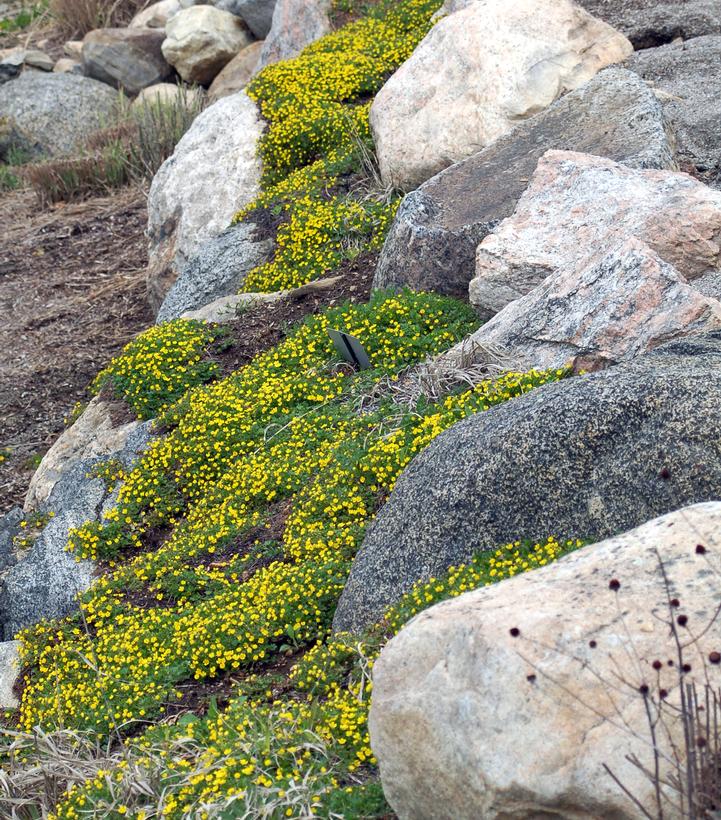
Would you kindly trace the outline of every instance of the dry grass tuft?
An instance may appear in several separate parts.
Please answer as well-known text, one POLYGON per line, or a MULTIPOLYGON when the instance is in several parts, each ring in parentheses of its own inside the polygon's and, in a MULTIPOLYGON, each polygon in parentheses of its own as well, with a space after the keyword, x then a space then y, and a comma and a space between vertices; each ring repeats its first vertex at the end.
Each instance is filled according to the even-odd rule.
POLYGON ((137 12, 149 5, 150 0, 50 0, 49 7, 50 15, 62 35, 67 38, 82 37, 91 30, 106 27, 123 26, 127 24, 137 12))
POLYGON ((79 156, 67 159, 55 159, 24 166, 21 173, 25 181, 35 192, 42 205, 81 200, 91 196, 106 194, 131 182, 141 183, 151 180, 165 160, 170 157, 179 141, 206 104, 205 95, 190 92, 184 87, 179 85, 177 95, 169 101, 158 99, 130 108, 125 98, 121 96, 117 118, 115 122, 91 135, 79 156))

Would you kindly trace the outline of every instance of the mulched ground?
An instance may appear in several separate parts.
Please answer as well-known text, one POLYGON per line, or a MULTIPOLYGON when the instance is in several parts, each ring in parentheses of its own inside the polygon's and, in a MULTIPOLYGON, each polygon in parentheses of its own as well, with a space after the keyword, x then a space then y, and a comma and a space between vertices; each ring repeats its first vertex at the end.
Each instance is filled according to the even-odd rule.
POLYGON ((142 191, 126 190, 109 197, 99 197, 80 203, 40 209, 33 195, 25 190, 0 196, 0 434, 0 452, 10 451, 0 468, 0 514, 23 499, 36 462, 64 429, 64 420, 76 402, 88 400, 87 387, 97 373, 135 335, 154 321, 145 299, 146 238, 146 201, 142 191))

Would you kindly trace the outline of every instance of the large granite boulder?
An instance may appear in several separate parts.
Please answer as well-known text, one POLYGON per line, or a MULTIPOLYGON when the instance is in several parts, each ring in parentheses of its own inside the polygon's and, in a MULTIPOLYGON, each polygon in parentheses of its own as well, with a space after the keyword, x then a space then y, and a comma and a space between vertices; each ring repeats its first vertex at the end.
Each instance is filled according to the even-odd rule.
POLYGON ((383 181, 405 190, 413 189, 444 168, 479 151, 513 129, 520 122, 544 109, 565 92, 582 86, 602 68, 625 59, 633 51, 629 41, 605 23, 594 18, 570 0, 478 0, 466 8, 440 20, 376 96, 371 109, 370 120, 383 181))
POLYGON ((21 129, 17 125, 13 118, 6 116, 0 115, 0 161, 4 162, 8 160, 15 151, 30 157, 40 157, 43 153, 43 146, 21 129))
POLYGON ((271 31, 276 0, 215 0, 214 5, 218 8, 232 13, 242 18, 250 30, 258 39, 263 40, 271 31))
POLYGON ((115 110, 118 101, 117 92, 105 84, 87 77, 66 73, 25 72, 17 79, 0 86, 0 115, 13 121, 19 130, 45 153, 49 155, 67 155, 79 148, 91 134, 109 121, 115 110))
POLYGON ((661 781, 675 778, 675 755, 687 748, 679 713, 681 687, 694 682, 703 701, 706 682, 716 691, 721 683, 721 667, 713 661, 721 650, 719 625, 711 626, 719 601, 715 567, 721 540, 721 502, 710 502, 680 509, 615 538, 585 548, 543 568, 465 594, 421 613, 386 646, 373 669, 373 692, 369 723, 372 748, 379 762, 384 793, 400 819, 464 820, 617 818, 680 817, 673 805, 679 793, 663 787, 660 807, 652 779, 631 762, 634 756, 647 771, 654 771, 654 756, 648 716, 655 722, 661 781), (690 671, 682 673, 669 619, 669 596, 659 558, 689 628, 677 626, 683 644, 698 636, 683 654, 690 671), (635 805, 603 767, 607 766, 641 806, 635 805), (698 553, 698 543, 715 552, 715 557, 698 553), (621 583, 617 592, 609 586, 613 579, 621 583))
POLYGON ((110 492, 102 479, 93 475, 93 468, 110 458, 116 459, 126 468, 130 467, 147 446, 151 438, 150 422, 134 425, 129 434, 117 440, 115 449, 85 447, 81 456, 63 464, 48 496, 39 510, 53 515, 25 555, 9 570, 0 584, 0 624, 6 641, 14 638, 19 631, 42 620, 65 616, 74 608, 77 596, 91 585, 96 565, 90 560, 77 561, 66 549, 69 532, 89 521, 98 521, 115 503, 117 490, 110 492), (103 455, 87 455, 99 450, 106 450, 103 455))
POLYGON ((0 518, 0 572, 2 572, 14 563, 14 540, 21 530, 20 524, 23 519, 23 510, 19 507, 13 507, 0 518))
POLYGON ((247 86, 253 76, 264 44, 263 41, 256 41, 239 52, 222 70, 216 77, 208 90, 209 98, 214 101, 242 90, 247 86))
POLYGON ((679 38, 685 40, 709 34, 721 34, 721 5, 715 0, 578 0, 581 5, 592 14, 607 22, 627 36, 637 50, 644 50, 670 42, 679 38))
MULTIPOLYGON (((683 43, 672 44, 634 54, 628 62, 629 68, 637 72, 653 86, 663 105, 664 112, 676 135, 678 155, 682 162, 695 168, 711 183, 721 185, 721 80, 721 35, 697 38, 683 43)), ((721 20, 721 3, 715 3, 718 16, 721 20)))
MULTIPOLYGON (((721 33, 721 6, 714 0, 577 0, 579 4, 591 14, 606 22, 625 35, 637 50, 647 50, 679 39, 686 40, 706 35, 721 33)), ((452 13, 468 6, 476 0, 444 0, 443 13, 452 13)))
POLYGON ((329 16, 332 0, 277 0, 274 9, 271 28, 265 40, 256 69, 256 73, 268 65, 295 57, 308 45, 331 31, 329 16))
POLYGON ((721 332, 667 344, 628 363, 599 372, 553 383, 459 422, 441 435, 408 466, 370 528, 356 558, 333 620, 335 630, 357 630, 375 621, 418 580, 428 578, 469 559, 474 553, 521 539, 539 539, 550 535, 596 539, 615 535, 652 518, 688 504, 721 498, 721 429, 716 421, 721 400, 721 332))
POLYGON ((211 6, 201 5, 183 9, 170 18, 165 29, 167 37, 162 45, 162 52, 166 60, 174 67, 186 82, 209 85, 228 62, 252 42, 252 37, 244 23, 239 17, 211 6))
POLYGON ((632 236, 643 241, 690 282, 721 270, 721 192, 708 187, 687 174, 658 170, 636 170, 600 157, 572 152, 549 151, 540 160, 529 186, 520 199, 514 213, 479 244, 476 257, 476 275, 469 285, 470 302, 482 316, 488 318, 541 283, 550 274, 577 265, 593 251, 632 236))
POLYGON ((143 28, 109 28, 95 30, 88 33, 83 40, 82 58, 84 71, 86 75, 125 91, 131 96, 135 96, 144 88, 160 83, 172 76, 173 70, 164 57, 161 49, 165 36, 162 30, 143 28))
POLYGON ((25 512, 37 511, 45 506, 55 485, 70 467, 83 460, 110 456, 123 450, 143 426, 139 421, 117 420, 127 413, 123 405, 94 397, 73 424, 64 431, 46 453, 32 478, 24 502, 25 512))
POLYGON ((475 255, 478 244, 505 218, 510 216, 535 170, 538 161, 547 149, 572 150, 610 158, 631 167, 676 169, 673 153, 660 103, 646 84, 636 75, 624 69, 610 68, 601 72, 582 87, 566 95, 545 110, 525 121, 485 149, 443 171, 406 196, 401 204, 381 254, 373 285, 377 288, 408 286, 417 290, 431 290, 465 299, 475 271, 475 255))
POLYGON ((628 360, 672 339, 721 329, 721 301, 699 292, 643 242, 630 237, 615 246, 598 248, 582 263, 560 269, 523 297, 513 301, 459 345, 440 358, 444 362, 478 360, 489 350, 499 351, 521 369, 553 369, 571 365, 577 371, 590 371, 628 360))
POLYGON ((243 92, 219 100, 200 114, 178 144, 174 153, 163 165, 153 180, 148 201, 149 220, 148 229, 149 240, 148 295, 151 305, 157 310, 177 276, 196 254, 207 240, 220 234, 230 223, 235 213, 256 197, 260 189, 261 163, 257 151, 257 143, 265 127, 256 104, 243 92))
POLYGON ((251 223, 241 223, 232 226, 202 245, 197 254, 181 272, 165 298, 156 318, 158 323, 180 317, 189 311, 195 311, 220 298, 237 294, 249 272, 270 259, 274 249, 273 239, 256 240, 256 227, 251 223))

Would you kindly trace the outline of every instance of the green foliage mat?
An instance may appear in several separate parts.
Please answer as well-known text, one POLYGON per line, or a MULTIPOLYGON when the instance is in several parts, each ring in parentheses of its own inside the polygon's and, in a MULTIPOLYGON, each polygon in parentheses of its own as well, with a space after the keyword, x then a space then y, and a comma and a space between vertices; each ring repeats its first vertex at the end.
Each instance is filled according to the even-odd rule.
MULTIPOLYGON (((460 390, 438 403, 401 404, 398 384, 413 366, 446 350, 478 327, 472 309, 450 298, 408 292, 375 294, 367 305, 343 305, 309 318, 282 342, 223 379, 212 355, 228 341, 221 328, 179 319, 139 335, 97 378, 94 385, 125 400, 140 418, 154 418, 161 434, 129 472, 112 460, 95 471, 111 486, 120 485, 118 502, 102 521, 72 531, 67 549, 101 562, 105 572, 82 598, 76 615, 40 624, 21 634, 26 683, 17 720, 21 729, 75 730, 95 740, 116 739, 112 758, 58 801, 54 818, 105 817, 381 817, 387 812, 366 730, 373 663, 385 641, 417 612, 437 601, 552 561, 578 543, 512 544, 419 585, 364 636, 329 635, 333 614, 364 531, 412 458, 455 422, 568 375, 567 371, 512 373, 460 390), (358 373, 338 359, 327 332, 332 327, 357 336, 370 357, 371 368, 358 373)), ((298 59, 266 68, 250 87, 270 125, 262 144, 264 191, 238 219, 269 211, 279 224, 276 259, 250 274, 247 287, 277 289, 316 279, 350 256, 382 241, 398 200, 373 185, 372 149, 367 122, 369 100, 428 30, 438 2, 409 0, 363 7, 368 14, 310 46, 298 59)))

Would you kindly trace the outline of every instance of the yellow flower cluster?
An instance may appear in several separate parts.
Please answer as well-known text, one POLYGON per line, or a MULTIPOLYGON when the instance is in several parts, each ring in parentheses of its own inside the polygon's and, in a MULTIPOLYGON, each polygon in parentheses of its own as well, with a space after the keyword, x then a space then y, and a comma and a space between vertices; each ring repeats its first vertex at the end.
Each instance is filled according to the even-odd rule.
POLYGON ((27 657, 36 670, 22 703, 22 722, 28 727, 62 717, 65 724, 109 729, 113 721, 153 712, 170 697, 174 683, 186 677, 205 678, 264 659, 278 642, 308 643, 324 633, 348 571, 348 562, 376 505, 371 488, 358 493, 354 483, 364 455, 377 436, 385 413, 358 415, 354 410, 355 391, 425 355, 443 350, 474 327, 470 309, 454 301, 430 294, 377 294, 368 305, 351 305, 311 319, 287 340, 227 379, 194 389, 164 416, 165 423, 175 428, 152 445, 122 485, 118 503, 102 525, 87 525, 71 535, 70 544, 80 555, 105 558, 114 563, 122 549, 135 549, 138 556, 99 581, 83 600, 84 625, 69 621, 54 629, 52 641, 43 626, 25 635, 27 657), (331 325, 346 329, 363 341, 374 368, 356 376, 339 367, 326 329, 331 325), (262 526, 275 515, 279 503, 302 510, 287 544, 267 545, 262 526), (147 537, 160 527, 173 528, 164 544, 146 551, 147 537), (91 651, 98 662, 92 668, 77 663, 77 652, 91 651), (305 526, 315 540, 297 548, 294 540, 305 526), (86 646, 85 626, 94 632, 92 647, 86 646), (256 527, 261 537, 248 541, 245 535, 256 527), (309 487, 313 489, 312 503, 304 504, 309 487))
POLYGON ((336 268, 342 260, 360 252, 378 247, 383 243, 398 204, 367 199, 363 201, 318 193, 305 193, 281 205, 288 217, 277 230, 275 255, 272 260, 249 272, 242 289, 247 292, 269 292, 296 287, 323 276, 336 268))
POLYGON ((141 419, 153 418, 160 411, 177 400, 192 387, 212 378, 217 371, 217 366, 206 357, 207 350, 221 332, 217 329, 199 322, 187 320, 177 320, 169 323, 151 327, 127 345, 120 356, 113 360, 107 368, 99 373, 93 383, 93 391, 98 392, 107 384, 118 397, 124 398, 141 419))
POLYGON ((368 133, 367 108, 357 102, 375 93, 394 69, 406 60, 430 28, 432 15, 440 6, 439 0, 404 0, 384 8, 382 16, 366 17, 324 37, 304 50, 299 57, 266 67, 249 86, 248 94, 258 102, 269 127, 261 145, 265 183, 272 184, 286 177, 290 172, 338 149, 348 149, 356 138, 365 138, 368 133))
MULTIPOLYGON (((224 816, 323 817, 381 816, 388 811, 375 778, 367 728, 372 666, 389 632, 433 602, 547 563, 576 543, 513 544, 414 588, 366 637, 328 636, 332 615, 366 526, 408 462, 440 433, 463 418, 568 375, 566 370, 503 375, 434 404, 408 408, 392 404, 392 391, 365 413, 366 400, 381 379, 395 379, 404 367, 441 352, 473 330, 477 323, 469 306, 431 294, 376 294, 368 305, 340 307, 310 319, 279 345, 222 381, 210 356, 221 330, 180 320, 150 330, 134 341, 96 380, 97 390, 107 384, 143 418, 157 417, 163 433, 127 475, 109 463, 100 470, 107 481, 123 480, 117 505, 102 522, 72 532, 68 547, 79 556, 106 559, 111 569, 82 597, 79 614, 34 627, 22 635, 23 661, 29 670, 18 719, 23 728, 63 726, 107 736, 150 726, 126 741, 121 763, 69 791, 56 808, 56 820, 75 820, 83 816, 197 818, 224 816), (211 703, 205 718, 187 714, 173 723, 162 721, 169 709, 182 712, 188 691, 233 677, 238 689, 222 713, 211 703), (344 329, 362 342, 373 366, 358 374, 339 362, 327 329, 344 329), (301 655, 289 676, 273 672, 295 653, 301 655), (158 792, 137 790, 138 774, 158 792)), ((348 179, 358 172, 358 145, 369 142, 368 100, 426 33, 440 0, 406 0, 380 3, 368 16, 320 40, 295 60, 266 68, 250 87, 270 125, 262 144, 265 190, 237 219, 250 219, 261 209, 279 219, 276 259, 248 275, 247 288, 270 290, 305 283, 383 239, 396 205, 343 192, 348 179)))
POLYGON ((561 542, 551 535, 545 542, 534 543, 517 541, 492 552, 479 552, 469 563, 450 568, 442 578, 433 578, 419 583, 397 604, 386 613, 385 620, 390 630, 395 634, 415 615, 440 601, 460 595, 467 591, 492 584, 530 570, 544 566, 565 554, 583 546, 583 541, 576 539, 561 542))
POLYGON ((395 213, 398 200, 389 202, 380 193, 374 196, 349 193, 339 181, 353 176, 362 177, 363 159, 372 153, 367 97, 379 89, 391 71, 406 59, 430 27, 430 19, 440 4, 435 0, 403 0, 326 36, 304 50, 299 57, 266 67, 249 86, 249 95, 257 101, 270 127, 259 145, 264 167, 263 193, 234 219, 251 221, 262 209, 280 218, 274 258, 249 273, 243 287, 246 292, 267 292, 299 286, 334 270, 344 258, 381 246, 395 213))
MULTIPOLYGON (((127 747, 126 755, 133 760, 133 769, 159 770, 164 798, 162 816, 172 818, 221 814, 221 809, 240 803, 244 811, 276 808, 272 816, 357 816, 380 816, 386 813, 381 794, 364 785, 342 786, 362 767, 372 767, 376 762, 370 747, 367 720, 372 691, 372 668, 387 638, 398 632, 412 616, 440 601, 544 565, 583 545, 578 539, 562 542, 552 537, 535 544, 515 542, 493 552, 477 554, 468 564, 450 568, 443 576, 420 583, 385 614, 383 621, 361 637, 339 634, 327 642, 319 641, 293 668, 288 679, 299 695, 280 699, 272 698, 270 678, 248 678, 223 714, 209 716, 206 720, 188 717, 162 735, 164 743, 158 744, 159 729, 153 729, 127 747), (182 748, 184 754, 170 754, 167 749, 182 748)), ((91 804, 96 813, 118 803, 108 797, 108 775, 134 805, 136 818, 156 809, 152 803, 145 803, 126 775, 126 760, 114 774, 102 772, 81 789, 75 788, 58 807, 56 820, 74 820, 91 804)))

